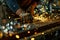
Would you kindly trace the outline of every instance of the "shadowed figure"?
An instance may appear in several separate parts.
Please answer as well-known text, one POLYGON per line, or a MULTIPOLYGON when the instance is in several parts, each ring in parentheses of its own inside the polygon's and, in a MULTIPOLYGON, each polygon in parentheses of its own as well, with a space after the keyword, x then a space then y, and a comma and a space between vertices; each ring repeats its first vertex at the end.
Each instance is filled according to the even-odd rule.
POLYGON ((34 9, 39 1, 39 0, 6 0, 6 3, 8 6, 14 13, 17 13, 19 15, 18 13, 20 13, 21 12, 21 10, 19 10, 20 9, 24 10, 25 11, 29 9, 30 12, 31 12, 32 15, 33 15, 33 11, 34 11, 34 9), (17 13, 17 11, 19 12, 17 13), (20 12, 19 11, 20 11, 20 12))
MULTIPOLYGON (((33 18, 34 14, 34 9, 39 1, 40 0, 6 0, 6 3, 9 8, 20 17, 20 19, 21 21, 23 16, 21 16, 26 14, 26 13, 30 13, 30 14, 33 18), (25 13, 23 14, 22 15, 23 10, 25 13)), ((24 19, 24 18, 23 17, 23 19, 24 19)), ((31 19, 31 21, 32 21, 32 20, 31 19)))

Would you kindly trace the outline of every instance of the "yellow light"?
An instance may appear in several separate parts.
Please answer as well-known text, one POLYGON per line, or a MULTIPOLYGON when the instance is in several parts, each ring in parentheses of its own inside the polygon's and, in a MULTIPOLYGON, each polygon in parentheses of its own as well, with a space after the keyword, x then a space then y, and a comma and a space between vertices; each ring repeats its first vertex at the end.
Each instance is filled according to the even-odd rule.
POLYGON ((19 35, 16 35, 16 38, 19 39, 20 38, 19 35))
POLYGON ((12 36, 11 32, 9 35, 10 36, 12 36))
POLYGON ((45 12, 46 11, 44 7, 44 5, 40 10, 41 12, 45 12))
POLYGON ((2 26, 3 29, 5 29, 5 26, 2 26))
POLYGON ((24 27, 27 27, 27 25, 24 25, 24 27))
POLYGON ((28 29, 27 28, 27 25, 24 25, 24 30, 28 29))
POLYGON ((3 33, 1 31, 0 33, 0 38, 2 38, 3 37, 3 33))
POLYGON ((46 2, 46 0, 43 1, 46 2))
POLYGON ((44 35, 44 32, 42 32, 42 35, 44 35))
POLYGON ((35 38, 31 38, 31 40, 35 40, 35 38))
POLYGON ((27 40, 27 37, 24 37, 24 40, 27 40))
MULTIPOLYGON (((40 20, 42 22, 48 22, 49 21, 48 17, 43 17, 46 15, 44 14, 39 15, 41 16, 36 16, 35 15, 34 20, 40 20)), ((46 14, 48 14, 47 12, 46 14)))
POLYGON ((27 32, 30 33, 30 31, 27 32))
POLYGON ((9 20, 11 18, 9 15, 9 20))
POLYGON ((52 4, 55 6, 56 6, 56 4, 52 4))
POLYGON ((48 12, 45 13, 48 14, 48 12))
POLYGON ((37 34, 37 32, 33 33, 36 34, 37 34))

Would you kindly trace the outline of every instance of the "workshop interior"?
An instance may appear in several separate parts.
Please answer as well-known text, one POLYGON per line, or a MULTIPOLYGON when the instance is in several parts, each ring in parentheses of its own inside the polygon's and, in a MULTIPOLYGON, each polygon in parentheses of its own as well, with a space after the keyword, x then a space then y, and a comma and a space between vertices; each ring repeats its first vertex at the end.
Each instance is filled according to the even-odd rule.
POLYGON ((60 0, 0 0, 0 40, 60 40, 60 0))

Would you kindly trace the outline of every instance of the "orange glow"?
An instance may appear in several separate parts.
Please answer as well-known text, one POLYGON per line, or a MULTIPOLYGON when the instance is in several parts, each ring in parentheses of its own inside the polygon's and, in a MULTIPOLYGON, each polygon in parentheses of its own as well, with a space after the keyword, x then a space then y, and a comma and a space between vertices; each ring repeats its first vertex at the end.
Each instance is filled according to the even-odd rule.
POLYGON ((30 31, 27 32, 30 33, 30 31))
POLYGON ((36 34, 37 34, 37 32, 33 33, 36 34))

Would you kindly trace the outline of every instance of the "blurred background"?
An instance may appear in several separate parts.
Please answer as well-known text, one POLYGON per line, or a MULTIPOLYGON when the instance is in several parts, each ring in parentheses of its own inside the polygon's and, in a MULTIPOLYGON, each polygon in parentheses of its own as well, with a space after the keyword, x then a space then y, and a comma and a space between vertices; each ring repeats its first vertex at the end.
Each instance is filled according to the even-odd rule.
POLYGON ((37 5, 34 10, 34 14, 35 14, 33 18, 32 18, 31 14, 28 15, 23 17, 22 20, 20 19, 18 15, 16 15, 13 11, 15 10, 11 10, 7 4, 5 0, 0 0, 0 40, 60 40, 60 0, 40 0, 38 4, 37 5))

